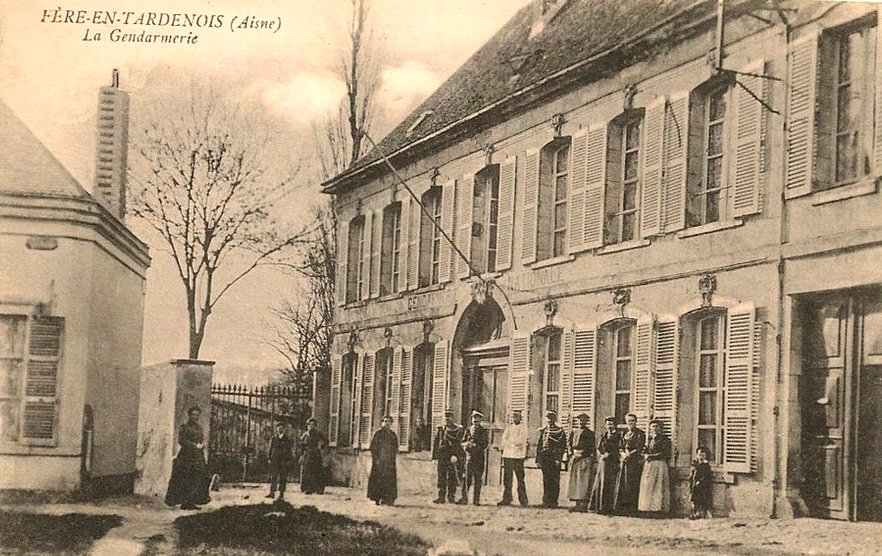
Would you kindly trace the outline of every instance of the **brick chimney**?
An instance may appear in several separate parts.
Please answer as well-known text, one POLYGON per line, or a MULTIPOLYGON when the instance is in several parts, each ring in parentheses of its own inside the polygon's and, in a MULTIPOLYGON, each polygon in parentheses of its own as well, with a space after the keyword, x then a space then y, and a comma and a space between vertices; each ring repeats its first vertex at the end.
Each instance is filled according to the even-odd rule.
POLYGON ((126 205, 127 163, 128 140, 129 94, 119 88, 119 72, 114 68, 111 85, 100 88, 98 107, 96 137, 96 165, 94 195, 102 205, 121 220, 125 219, 126 205))

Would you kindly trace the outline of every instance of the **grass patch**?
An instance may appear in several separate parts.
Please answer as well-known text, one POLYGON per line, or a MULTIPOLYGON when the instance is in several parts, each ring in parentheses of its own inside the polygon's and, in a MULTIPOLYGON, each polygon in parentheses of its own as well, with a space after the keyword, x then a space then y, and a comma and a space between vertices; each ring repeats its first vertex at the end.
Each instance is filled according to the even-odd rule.
POLYGON ((318 556, 322 554, 399 555, 424 555, 430 545, 418 537, 402 533, 393 528, 369 521, 361 522, 342 516, 319 511, 311 506, 296 508, 287 503, 276 503, 271 506, 266 504, 228 507, 209 513, 180 517, 174 521, 179 534, 178 553, 188 556, 214 554, 230 556, 243 555, 272 555, 281 554, 318 556))
POLYGON ((94 515, 78 514, 50 515, 0 511, 0 554, 82 554, 88 551, 94 541, 102 537, 111 529, 122 524, 122 517, 114 515, 94 515))

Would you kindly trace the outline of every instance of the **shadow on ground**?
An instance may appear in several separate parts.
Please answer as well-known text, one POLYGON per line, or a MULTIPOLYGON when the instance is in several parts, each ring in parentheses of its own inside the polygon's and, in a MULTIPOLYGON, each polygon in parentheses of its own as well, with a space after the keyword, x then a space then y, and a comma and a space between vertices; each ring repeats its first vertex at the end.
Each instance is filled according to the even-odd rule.
POLYGON ((50 515, 0 511, 0 554, 80 554, 88 552, 94 541, 101 538, 111 529, 120 525, 123 521, 121 517, 116 515, 92 515, 78 514, 50 515))

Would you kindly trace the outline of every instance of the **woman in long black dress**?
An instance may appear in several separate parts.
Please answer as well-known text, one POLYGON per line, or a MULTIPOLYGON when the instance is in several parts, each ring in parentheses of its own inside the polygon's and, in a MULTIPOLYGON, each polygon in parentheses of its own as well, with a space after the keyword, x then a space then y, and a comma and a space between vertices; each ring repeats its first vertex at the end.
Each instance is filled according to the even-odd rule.
POLYGON ((634 515, 637 511, 641 477, 643 466, 643 450, 646 440, 646 435, 641 429, 637 428, 637 417, 633 414, 627 414, 626 421, 628 428, 621 437, 619 453, 620 457, 620 466, 616 489, 614 507, 616 513, 627 515, 634 515))
POLYGON ((598 464, 589 507, 599 513, 604 514, 612 514, 614 507, 615 490, 619 469, 619 451, 621 444, 621 438, 616 428, 616 419, 612 415, 605 419, 605 430, 600 436, 597 443, 598 464))
POLYGON ((307 494, 323 494, 325 486, 325 475, 323 451, 328 444, 325 436, 317 428, 317 421, 314 417, 307 420, 307 431, 301 436, 299 445, 301 469, 301 490, 307 494))
POLYGON ((165 503, 170 506, 180 504, 182 509, 199 509, 197 504, 204 504, 209 502, 208 488, 209 484, 204 452, 204 440, 202 427, 199 423, 201 411, 198 405, 188 408, 188 420, 181 425, 178 434, 179 451, 173 462, 172 472, 165 499, 165 503))
POLYGON ((643 452, 645 462, 642 472, 638 505, 638 511, 659 515, 668 514, 670 507, 670 481, 668 463, 671 457, 672 449, 670 440, 664 433, 662 421, 655 419, 650 422, 650 435, 643 452))
POLYGON ((399 444, 398 436, 390 429, 393 419, 387 415, 382 418, 381 428, 374 433, 370 447, 372 458, 372 465, 368 481, 368 488, 367 492, 368 498, 372 500, 378 505, 382 504, 393 505, 397 496, 397 479, 396 460, 399 444))

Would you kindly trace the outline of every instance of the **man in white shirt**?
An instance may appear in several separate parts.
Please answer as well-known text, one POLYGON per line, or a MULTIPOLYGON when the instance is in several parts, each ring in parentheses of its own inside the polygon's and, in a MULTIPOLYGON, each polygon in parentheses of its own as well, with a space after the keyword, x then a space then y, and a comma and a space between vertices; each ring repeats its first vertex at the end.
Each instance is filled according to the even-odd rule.
POLYGON ((517 489, 519 503, 523 506, 527 506, 528 502, 524 474, 524 462, 526 458, 529 433, 526 424, 522 422, 522 414, 520 410, 514 410, 512 414, 512 422, 503 433, 501 441, 504 473, 503 474, 503 483, 504 489, 503 498, 497 505, 504 506, 512 504, 512 473, 516 476, 518 484, 517 489))

